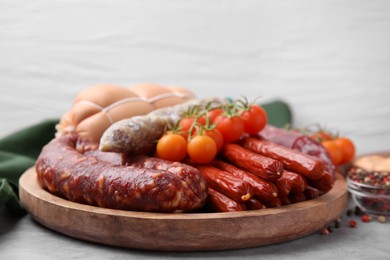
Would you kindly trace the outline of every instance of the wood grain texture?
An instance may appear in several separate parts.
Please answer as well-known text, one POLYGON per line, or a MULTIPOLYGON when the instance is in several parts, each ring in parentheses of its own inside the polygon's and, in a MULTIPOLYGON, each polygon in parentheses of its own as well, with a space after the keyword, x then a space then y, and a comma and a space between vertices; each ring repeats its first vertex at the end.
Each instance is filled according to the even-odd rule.
POLYGON ((71 202, 52 195, 40 187, 37 181, 35 169, 31 168, 23 174, 20 180, 20 198, 26 209, 36 221, 49 228, 75 238, 115 246, 150 250, 173 251, 197 251, 235 249, 253 247, 283 242, 302 237, 319 230, 340 216, 345 208, 348 199, 345 179, 338 174, 334 188, 326 194, 316 199, 277 208, 231 213, 217 213, 171 214, 126 211, 106 209, 71 202))

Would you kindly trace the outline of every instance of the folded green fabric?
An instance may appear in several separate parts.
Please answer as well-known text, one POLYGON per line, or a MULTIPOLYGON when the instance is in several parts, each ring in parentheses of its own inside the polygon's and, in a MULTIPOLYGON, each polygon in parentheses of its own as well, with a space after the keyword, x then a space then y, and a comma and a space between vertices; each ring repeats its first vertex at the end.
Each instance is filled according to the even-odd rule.
POLYGON ((28 127, 19 131, 0 140, 0 206, 5 206, 15 213, 19 214, 24 212, 22 205, 20 203, 18 195, 18 181, 22 173, 34 165, 35 161, 44 145, 54 138, 55 132, 55 126, 58 122, 58 120, 47 120, 32 126, 28 127))
POLYGON ((293 120, 292 113, 292 112, 289 106, 285 101, 279 100, 274 100, 274 101, 267 103, 262 104, 262 107, 266 110, 268 118, 268 124, 269 124, 276 127, 283 128, 284 128, 291 125, 293 120))
MULTIPOLYGON (((18 181, 21 175, 29 168, 33 166, 43 146, 49 142, 55 135, 55 125, 59 122, 56 118, 42 122, 30 127, 26 128, 0 140, 0 206, 5 206, 15 213, 23 213, 24 211, 18 197, 18 181)), ((288 105, 284 101, 276 100, 268 103, 262 104, 268 115, 268 123, 274 126, 281 127, 291 124, 292 116, 288 105)))

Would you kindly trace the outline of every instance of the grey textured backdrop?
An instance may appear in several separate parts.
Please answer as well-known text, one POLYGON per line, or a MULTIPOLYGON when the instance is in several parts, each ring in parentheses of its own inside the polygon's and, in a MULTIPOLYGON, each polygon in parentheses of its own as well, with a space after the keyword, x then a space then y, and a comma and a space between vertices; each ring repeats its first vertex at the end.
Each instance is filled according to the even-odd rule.
POLYGON ((351 137, 355 140, 359 153, 388 150, 390 139, 390 107, 388 100, 390 93, 390 2, 385 0, 363 1, 350 0, 334 1, 263 1, 254 0, 238 1, 230 0, 222 1, 210 0, 188 1, 173 0, 115 1, 54 1, 42 0, 28 1, 18 0, 14 1, 0 1, 0 137, 47 118, 58 118, 70 108, 73 99, 79 91, 91 85, 109 82, 126 86, 141 82, 151 82, 188 87, 201 97, 218 95, 260 97, 264 100, 280 98, 291 104, 295 117, 295 126, 302 127, 317 123, 351 137))
MULTIPOLYGON (((66 0, 0 0, 0 138, 17 130, 48 118, 58 118, 70 108, 73 98, 83 89, 91 85, 108 82, 127 86, 141 82, 151 82, 188 87, 200 97, 211 96, 237 96, 261 97, 263 101, 280 98, 289 103, 293 109, 295 126, 302 127, 318 123, 328 128, 337 130, 355 140, 359 153, 389 150, 390 138, 390 21, 390 0, 298 0, 292 1, 266 0, 132 0, 126 1, 66 0)), ((365 224, 359 222, 359 228, 350 229, 344 216, 342 229, 335 230, 330 236, 322 236, 316 233, 304 238, 282 244, 243 250, 195 253, 167 253, 120 249, 84 242, 56 233, 37 224, 28 216, 17 220, 0 208, 0 258, 9 259, 150 259, 276 259, 385 259, 389 257, 389 225, 376 222, 365 224)))

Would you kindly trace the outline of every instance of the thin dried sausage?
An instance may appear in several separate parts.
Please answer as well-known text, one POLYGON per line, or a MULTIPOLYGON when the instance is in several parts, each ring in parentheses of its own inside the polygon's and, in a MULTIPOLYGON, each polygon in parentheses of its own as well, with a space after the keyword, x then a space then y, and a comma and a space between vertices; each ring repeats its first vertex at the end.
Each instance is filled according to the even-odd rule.
POLYGON ((228 212, 245 211, 247 208, 245 204, 236 201, 213 189, 209 187, 208 192, 208 205, 211 209, 212 211, 219 212, 228 212))
POLYGON ((230 174, 216 168, 212 166, 206 165, 197 165, 196 167, 201 173, 206 180, 209 186, 210 187, 239 202, 244 202, 250 199, 253 195, 253 187, 247 182, 241 179, 235 177, 230 174))
POLYGON ((229 163, 225 162, 221 160, 214 160, 211 164, 219 169, 229 173, 236 177, 248 182, 253 188, 254 196, 262 201, 272 201, 274 197, 278 196, 278 190, 276 186, 271 182, 263 179, 257 176, 239 168, 229 163))
POLYGON ((247 209, 250 210, 255 210, 264 209, 267 207, 264 204, 255 198, 252 198, 246 202, 245 203, 247 209))
POLYGON ((249 137, 243 139, 242 142, 243 147, 267 157, 280 161, 283 165, 285 169, 301 174, 310 179, 317 180, 324 174, 325 166, 323 162, 313 157, 281 145, 257 138, 249 137))
POLYGON ((271 126, 272 125, 267 125, 259 134, 260 136, 269 141, 292 149, 296 150, 317 158, 321 160, 325 165, 325 171, 333 175, 335 171, 335 168, 329 155, 326 149, 319 143, 309 137, 302 134, 298 132, 292 131, 271 126))
POLYGON ((254 174, 267 180, 274 181, 281 177, 282 173, 284 169, 282 163, 273 159, 260 155, 245 148, 237 144, 231 143, 226 143, 223 147, 221 151, 222 156, 227 159, 235 165, 248 171, 254 174))

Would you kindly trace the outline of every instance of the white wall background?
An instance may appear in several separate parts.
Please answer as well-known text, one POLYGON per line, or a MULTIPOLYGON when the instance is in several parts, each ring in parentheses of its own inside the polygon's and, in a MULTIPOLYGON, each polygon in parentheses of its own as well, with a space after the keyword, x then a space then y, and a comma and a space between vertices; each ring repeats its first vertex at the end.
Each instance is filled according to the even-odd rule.
POLYGON ((91 85, 110 82, 126 86, 141 82, 151 82, 188 87, 199 96, 261 96, 265 100, 279 97, 291 105, 295 118, 295 126, 302 127, 317 123, 345 134, 355 140, 359 154, 370 152, 390 150, 390 1, 382 0, 299 0, 293 1, 265 0, 130 0, 126 1, 68 0, 51 1, 47 0, 0 0, 0 138, 19 129, 48 118, 58 118, 70 108, 73 98, 83 89, 91 85))

